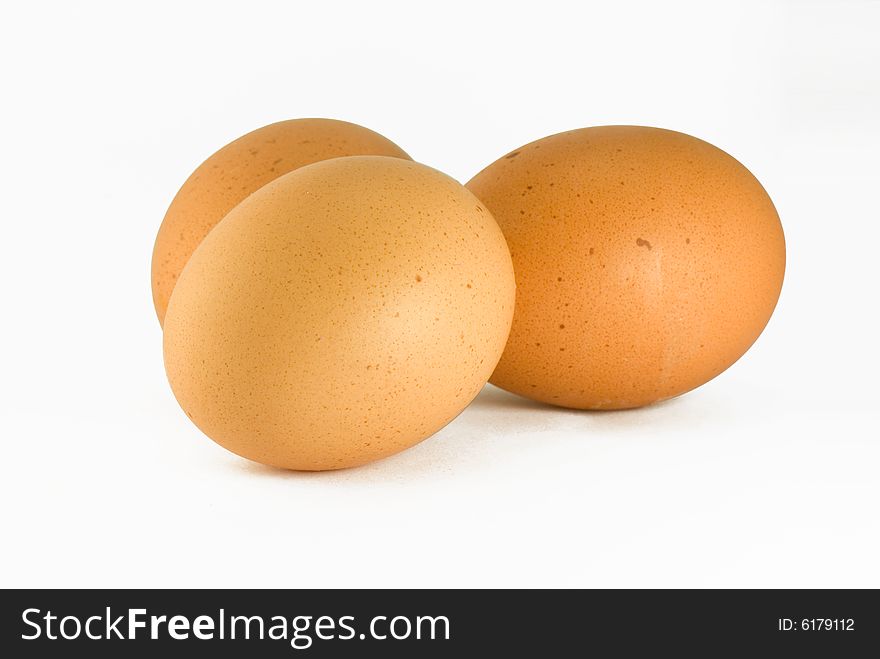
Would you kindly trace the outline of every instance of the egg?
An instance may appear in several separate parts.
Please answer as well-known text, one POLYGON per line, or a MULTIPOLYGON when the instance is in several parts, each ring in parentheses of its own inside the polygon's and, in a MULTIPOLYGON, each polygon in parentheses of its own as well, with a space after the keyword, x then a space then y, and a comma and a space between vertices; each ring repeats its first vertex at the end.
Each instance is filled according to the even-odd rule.
POLYGON ((362 126, 342 121, 327 119, 294 119, 271 124, 244 135, 217 151, 198 167, 186 181, 174 198, 163 220, 155 242, 152 259, 152 287, 154 306, 161 325, 164 319, 169 297, 183 268, 195 249, 215 225, 241 201, 267 183, 299 167, 330 158, 353 155, 381 155, 409 159, 408 155, 390 140, 362 126))
POLYGON ((460 413, 484 386, 502 353, 512 320, 515 286, 511 260, 502 232, 488 210, 464 186, 432 168, 403 159, 377 156, 355 156, 314 163, 279 177, 241 202, 211 231, 189 259, 170 298, 164 329, 164 356, 167 375, 176 398, 191 420, 216 443, 239 455, 264 464, 295 470, 322 470, 351 467, 394 454, 430 436, 460 413))
POLYGON ((517 293, 515 314, 507 347, 490 381, 506 390, 549 404, 582 409, 634 408, 680 395, 714 378, 741 357, 762 332, 778 302, 785 268, 785 241, 777 211, 763 187, 745 167, 727 153, 700 139, 671 130, 634 126, 604 126, 575 130, 547 137, 513 150, 479 173, 466 185, 494 214, 509 244, 516 274, 517 293))

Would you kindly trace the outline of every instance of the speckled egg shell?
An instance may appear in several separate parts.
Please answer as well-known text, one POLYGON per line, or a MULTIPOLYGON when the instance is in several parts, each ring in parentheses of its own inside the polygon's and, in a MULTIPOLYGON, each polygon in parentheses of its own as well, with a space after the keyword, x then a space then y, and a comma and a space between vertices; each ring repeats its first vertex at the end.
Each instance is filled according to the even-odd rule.
POLYGON ((491 381, 504 389, 551 404, 582 409, 616 409, 637 407, 685 393, 721 373, 745 353, 767 324, 780 294, 785 266, 785 241, 777 212, 763 187, 743 165, 713 145, 682 133, 638 126, 604 126, 570 131, 542 139, 510 152, 474 177, 466 186, 488 206, 503 230, 513 258, 517 284, 516 308, 509 341, 491 381))
POLYGON ((268 184, 236 207, 204 240, 187 264, 172 295, 165 321, 164 352, 167 375, 180 405, 201 430, 226 449, 258 462, 295 470, 323 470, 355 466, 396 453, 433 434, 462 411, 486 383, 504 348, 513 314, 515 285, 509 252, 500 229, 486 208, 461 184, 429 167, 402 159, 364 156, 330 160, 303 167, 268 184))
POLYGON ((183 268, 195 249, 214 226, 233 208, 250 194, 280 176, 305 165, 335 157, 355 155, 381 155, 409 159, 408 155, 390 140, 362 126, 342 121, 327 119, 295 119, 271 124, 247 134, 220 149, 197 168, 182 186, 169 207, 157 236, 152 257, 152 287, 154 304, 158 318, 163 323, 169 297, 183 268))

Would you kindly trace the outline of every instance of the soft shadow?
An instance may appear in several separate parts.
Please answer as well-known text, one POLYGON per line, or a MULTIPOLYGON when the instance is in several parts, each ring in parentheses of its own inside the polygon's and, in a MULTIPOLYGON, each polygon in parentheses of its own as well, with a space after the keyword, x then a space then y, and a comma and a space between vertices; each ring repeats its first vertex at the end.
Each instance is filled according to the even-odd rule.
POLYGON ((652 418, 656 419, 668 416, 670 412, 684 410, 681 396, 638 408, 611 410, 584 410, 552 405, 520 396, 491 385, 486 386, 467 410, 471 413, 481 414, 501 411, 515 413, 517 423, 521 428, 524 422, 527 428, 530 424, 535 430, 546 429, 548 418, 573 420, 579 418, 589 425, 611 428, 616 425, 623 427, 639 425, 646 419, 652 418), (518 414, 521 410, 531 414, 518 414))
POLYGON ((422 442, 398 454, 361 466, 322 472, 293 471, 272 467, 230 456, 227 465, 232 470, 261 478, 291 482, 316 482, 340 484, 398 483, 403 485, 420 479, 446 475, 454 480, 454 474, 461 468, 485 468, 496 464, 510 454, 505 450, 498 450, 498 443, 512 447, 551 440, 557 432, 569 435, 574 432, 586 442, 622 436, 632 429, 642 427, 656 433, 685 423, 692 426, 698 419, 695 413, 702 406, 688 404, 688 396, 671 399, 641 408, 626 410, 578 410, 554 406, 531 400, 505 391, 488 384, 467 409, 447 426, 422 442))
POLYGON ((558 411, 564 409, 523 397, 509 392, 492 385, 486 385, 482 391, 471 404, 469 409, 502 410, 535 410, 539 412, 558 411))
POLYGON ((630 438, 633 431, 643 432, 651 436, 656 436, 685 427, 693 429, 706 423, 713 415, 713 403, 700 392, 694 392, 639 408, 616 410, 582 410, 552 406, 529 402, 516 403, 509 399, 514 396, 505 392, 484 391, 489 404, 471 420, 471 428, 475 434, 479 431, 479 424, 493 424, 501 432, 507 435, 532 435, 537 440, 550 438, 556 433, 575 434, 585 442, 596 440, 612 440, 620 438, 630 438))
POLYGON ((328 475, 336 474, 358 468, 356 467, 348 469, 328 471, 295 471, 267 465, 255 462, 245 458, 238 457, 234 464, 230 466, 237 471, 244 472, 261 477, 287 480, 295 478, 300 480, 319 479, 326 479, 328 475))

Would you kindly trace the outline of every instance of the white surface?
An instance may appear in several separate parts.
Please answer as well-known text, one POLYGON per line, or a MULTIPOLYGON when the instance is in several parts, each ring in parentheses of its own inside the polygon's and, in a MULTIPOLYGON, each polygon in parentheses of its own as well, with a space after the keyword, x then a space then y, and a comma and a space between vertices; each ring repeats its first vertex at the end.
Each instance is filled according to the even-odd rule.
POLYGON ((880 586, 880 440, 878 408, 878 185, 880 181, 880 2, 562 3, 529 3, 146 3, 19 3, 5 10, 0 33, 2 229, 0 271, 3 305, 0 428, 4 449, 0 482, 0 586, 880 586), (150 300, 149 263, 154 234, 175 191, 199 161, 234 137, 271 121, 300 116, 328 116, 355 121, 387 135, 417 158, 463 180, 516 145, 562 130, 605 123, 640 123, 682 130, 715 143, 743 161, 767 187, 784 219, 790 263, 779 308, 762 338, 736 366, 699 390, 669 403, 633 412, 585 413, 543 407, 490 388, 443 432, 404 454, 357 470, 319 474, 283 473, 243 461, 205 439, 180 411, 164 379, 160 330, 150 300))

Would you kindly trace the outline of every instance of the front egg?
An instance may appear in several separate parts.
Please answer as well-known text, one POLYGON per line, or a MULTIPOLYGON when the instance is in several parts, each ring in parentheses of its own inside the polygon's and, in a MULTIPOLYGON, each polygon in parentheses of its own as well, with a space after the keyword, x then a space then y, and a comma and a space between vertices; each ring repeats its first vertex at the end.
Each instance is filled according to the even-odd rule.
POLYGON ((210 438, 231 451, 261 463, 295 470, 323 470, 355 466, 394 454, 430 436, 459 414, 487 382, 505 346, 514 309, 514 277, 510 256, 501 231, 488 210, 466 188, 440 172, 408 160, 377 156, 356 156, 323 161, 288 173, 257 191, 231 211, 195 250, 172 293, 164 326, 165 367, 174 393, 185 412, 210 438))

